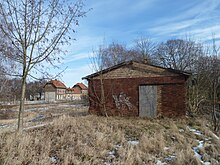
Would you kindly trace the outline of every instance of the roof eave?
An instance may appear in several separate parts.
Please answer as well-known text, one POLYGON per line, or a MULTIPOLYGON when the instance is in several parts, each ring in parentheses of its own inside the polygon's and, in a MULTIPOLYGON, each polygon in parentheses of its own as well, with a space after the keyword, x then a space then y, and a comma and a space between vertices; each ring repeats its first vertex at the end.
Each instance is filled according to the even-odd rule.
MULTIPOLYGON (((91 79, 92 78, 100 75, 105 73, 109 71, 111 71, 120 67, 127 65, 133 64, 135 62, 140 63, 140 62, 132 60, 131 61, 127 61, 113 66, 105 69, 101 71, 94 73, 84 77, 82 77, 82 80, 86 79, 87 80, 91 79)), ((187 77, 191 76, 192 74, 188 72, 183 71, 170 68, 167 68, 155 65, 150 64, 146 64, 148 65, 160 68, 165 69, 170 72, 178 74, 181 74, 187 77)))
POLYGON ((87 80, 91 79, 92 78, 100 75, 105 73, 109 71, 111 71, 118 68, 123 66, 132 64, 134 61, 130 60, 132 61, 129 61, 123 62, 113 66, 97 72, 89 75, 85 77, 82 77, 82 80, 86 79, 87 80))

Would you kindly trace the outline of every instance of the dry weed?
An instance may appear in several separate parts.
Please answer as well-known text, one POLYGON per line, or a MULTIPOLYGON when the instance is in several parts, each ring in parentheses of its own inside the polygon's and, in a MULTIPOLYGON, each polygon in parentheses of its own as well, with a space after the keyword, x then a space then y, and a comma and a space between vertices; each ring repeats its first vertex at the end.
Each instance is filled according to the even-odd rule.
POLYGON ((185 164, 192 165, 190 164, 195 165, 199 165, 201 164, 199 160, 195 157, 193 152, 190 146, 186 146, 188 147, 184 150, 177 150, 176 160, 170 164, 177 165, 175 164, 182 165, 187 165, 185 164))
MULTIPOLYGON (((176 158, 169 162, 171 164, 201 164, 194 155, 192 148, 198 144, 195 141, 196 136, 189 132, 190 131, 179 132, 179 128, 184 128, 188 125, 186 120, 182 119, 180 122, 169 119, 153 120, 134 118, 109 117, 109 118, 93 116, 84 116, 72 117, 68 115, 63 115, 58 118, 54 119, 53 122, 45 127, 26 130, 22 135, 16 135, 16 133, 11 132, 0 133, 0 164, 68 164, 102 164, 106 163, 117 164, 155 164, 157 160, 166 161, 165 158, 170 155, 176 155, 176 158), (130 140, 136 143, 129 143, 130 140)), ((211 145, 206 144, 200 153, 204 155, 204 160, 215 162, 219 157, 219 142, 213 140, 211 145)))

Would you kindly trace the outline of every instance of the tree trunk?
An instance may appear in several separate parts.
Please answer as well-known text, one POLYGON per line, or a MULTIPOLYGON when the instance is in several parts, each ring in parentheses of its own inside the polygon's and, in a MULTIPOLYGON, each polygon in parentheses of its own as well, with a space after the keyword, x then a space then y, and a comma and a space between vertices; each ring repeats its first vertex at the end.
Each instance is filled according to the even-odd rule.
POLYGON ((18 128, 17 128, 19 132, 23 130, 23 117, 24 107, 25 97, 26 83, 26 78, 22 78, 22 87, 21 91, 22 89, 21 93, 20 104, 18 116, 18 128))

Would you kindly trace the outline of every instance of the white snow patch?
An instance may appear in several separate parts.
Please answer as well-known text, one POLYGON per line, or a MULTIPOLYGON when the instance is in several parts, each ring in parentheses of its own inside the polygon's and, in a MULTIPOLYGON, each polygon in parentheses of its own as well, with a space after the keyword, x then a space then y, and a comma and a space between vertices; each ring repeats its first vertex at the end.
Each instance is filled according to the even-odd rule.
POLYGON ((118 144, 116 145, 115 146, 116 151, 117 150, 121 147, 123 147, 119 144, 118 144))
POLYGON ((171 161, 177 158, 176 157, 175 155, 171 155, 165 158, 166 161, 171 161))
POLYGON ((7 129, 5 128, 10 129, 12 128, 13 129, 17 127, 17 125, 15 124, 0 124, 0 129, 7 129))
POLYGON ((129 139, 128 144, 134 145, 138 145, 139 143, 139 141, 137 140, 130 140, 129 139))
POLYGON ((119 148, 122 147, 120 144, 116 144, 118 145, 115 145, 113 149, 107 153, 107 159, 109 160, 103 160, 105 161, 104 164, 106 165, 110 165, 109 158, 110 160, 115 158, 116 157, 116 153, 119 148))
POLYGON ((203 135, 201 131, 197 130, 198 129, 191 128, 188 126, 186 127, 190 130, 189 131, 194 133, 195 134, 200 136, 203 135))
POLYGON ((193 133, 200 136, 203 134, 199 131, 197 131, 195 132, 193 133))
POLYGON ((179 129, 180 134, 182 132, 184 132, 184 129, 179 129))
POLYGON ((194 147, 193 146, 193 150, 196 158, 197 157, 201 162, 202 158, 202 155, 201 155, 198 153, 200 148, 202 148, 204 144, 204 141, 201 141, 197 140, 198 144, 199 142, 198 146, 194 147))
POLYGON ((56 163, 54 164, 58 163, 58 158, 55 156, 54 156, 50 157, 51 164, 52 163, 56 163))
MULTIPOLYGON (((203 148, 204 144, 204 141, 202 140, 195 140, 199 143, 198 146, 194 147, 193 146, 194 156, 198 158, 198 160, 202 163, 200 164, 207 165, 211 165, 211 162, 205 162, 201 159, 203 159, 203 154, 202 156, 199 152, 199 149, 203 148)), ((188 125, 187 128, 190 132, 192 132, 197 135, 201 136, 205 137, 204 136, 201 131, 197 130, 198 129, 190 128, 188 125)), ((205 138, 205 141, 208 141, 213 138, 208 137, 210 138, 205 138)), ((220 137, 216 136, 217 139, 220 137)), ((215 136, 215 134, 212 135, 215 136)))
POLYGON ((111 163, 109 162, 104 162, 104 165, 111 165, 111 163))
POLYGON ((108 152, 108 157, 115 158, 115 150, 113 150, 111 151, 108 152))
POLYGON ((30 129, 42 127, 48 125, 46 124, 41 124, 33 126, 25 128, 23 129, 25 130, 29 130, 30 129))
POLYGON ((114 155, 115 153, 114 149, 113 151, 109 151, 108 154, 110 155, 114 155))
POLYGON ((207 137, 209 138, 205 138, 205 141, 208 141, 212 139, 211 137, 207 137))
POLYGON ((164 150, 169 150, 169 147, 164 147, 164 150))
POLYGON ((203 155, 199 154, 199 150, 201 147, 202 149, 204 145, 204 141, 201 141, 197 140, 198 144, 199 142, 198 146, 194 147, 193 146, 194 156, 197 157, 200 162, 204 165, 211 165, 211 162, 205 162, 202 160, 202 156, 203 155))
POLYGON ((5 128, 10 126, 6 124, 0 124, 0 128, 5 128))
POLYGON ((156 165, 166 165, 168 163, 164 162, 163 162, 159 160, 157 160, 156 165))
POLYGON ((204 141, 200 140, 202 141, 196 140, 199 142, 199 145, 196 147, 199 148, 199 149, 203 147, 204 143, 204 141))

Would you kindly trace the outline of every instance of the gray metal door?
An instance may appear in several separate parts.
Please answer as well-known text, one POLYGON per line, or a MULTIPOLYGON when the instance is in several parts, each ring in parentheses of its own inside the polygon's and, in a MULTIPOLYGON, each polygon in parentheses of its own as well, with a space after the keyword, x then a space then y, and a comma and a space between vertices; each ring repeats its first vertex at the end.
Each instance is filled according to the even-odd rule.
POLYGON ((152 86, 149 85, 145 86, 139 86, 139 116, 142 117, 147 117, 152 118, 156 117, 157 101, 157 86, 152 86))

